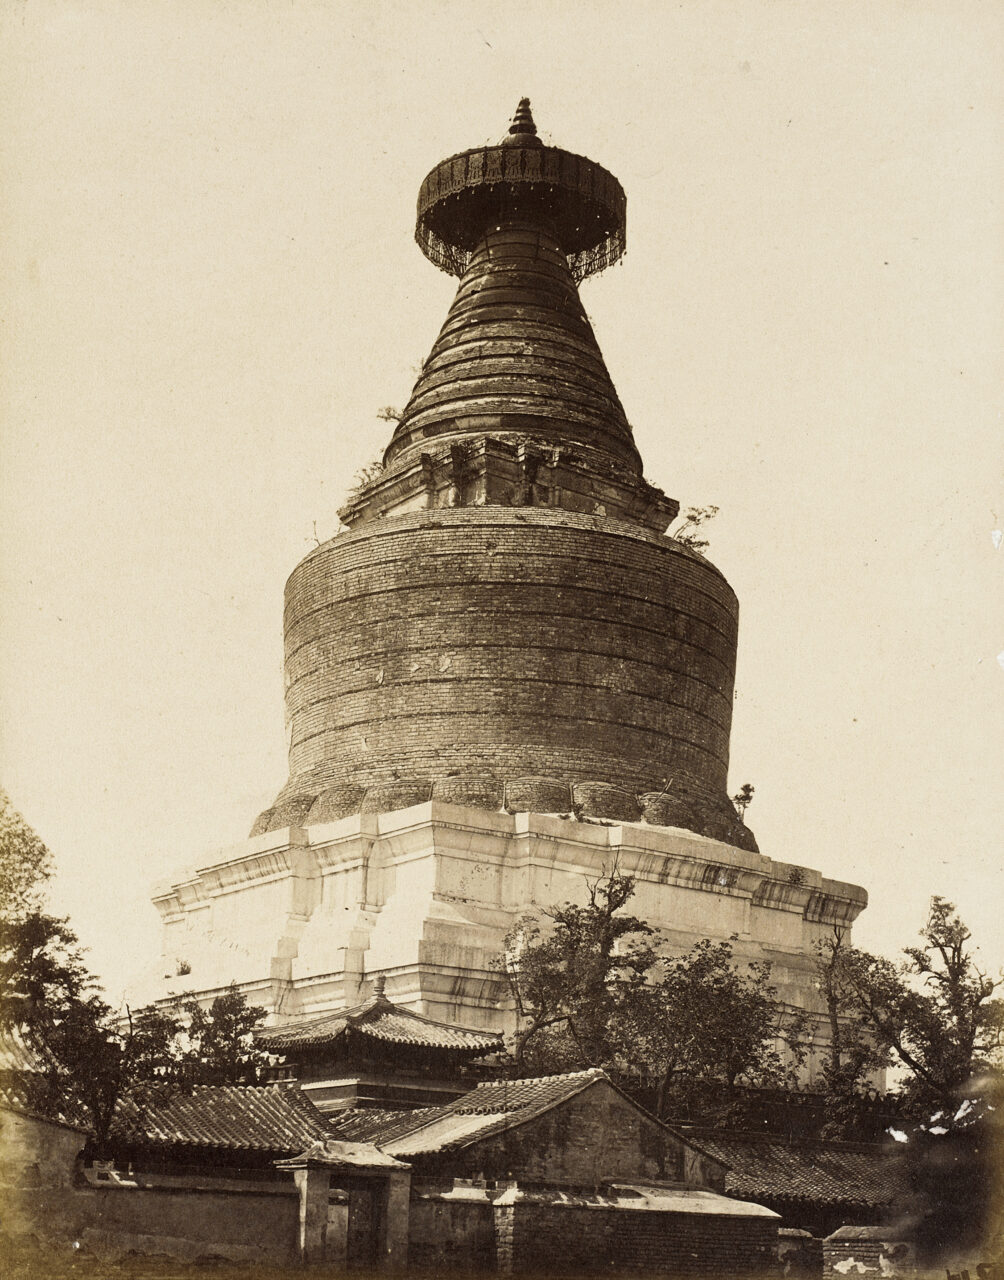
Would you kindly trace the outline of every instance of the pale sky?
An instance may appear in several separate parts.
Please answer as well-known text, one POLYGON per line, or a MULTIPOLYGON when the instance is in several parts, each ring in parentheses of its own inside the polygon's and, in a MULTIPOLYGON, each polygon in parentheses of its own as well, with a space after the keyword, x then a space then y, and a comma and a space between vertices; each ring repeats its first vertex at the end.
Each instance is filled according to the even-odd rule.
POLYGON ((277 0, 8 0, 0 6, 3 509, 2 784, 58 858, 53 907, 68 913, 114 997, 157 963, 159 929, 149 887, 243 837, 286 778, 281 676, 283 580, 316 540, 332 536, 347 486, 390 436, 377 410, 403 404, 456 288, 412 243, 414 204, 421 178, 441 157, 502 135, 519 96, 529 95, 543 139, 590 156, 618 175, 629 197, 625 261, 583 287, 583 298, 653 482, 686 505, 718 504, 709 554, 739 593, 741 614, 731 782, 757 788, 748 818, 765 854, 866 886, 872 899, 855 932, 857 943, 890 954, 913 941, 933 892, 957 902, 991 966, 1004 964, 1000 822, 1004 643, 1001 448, 1004 258, 1001 202, 1004 6, 955 0, 743 0, 672 3, 391 3, 277 0))

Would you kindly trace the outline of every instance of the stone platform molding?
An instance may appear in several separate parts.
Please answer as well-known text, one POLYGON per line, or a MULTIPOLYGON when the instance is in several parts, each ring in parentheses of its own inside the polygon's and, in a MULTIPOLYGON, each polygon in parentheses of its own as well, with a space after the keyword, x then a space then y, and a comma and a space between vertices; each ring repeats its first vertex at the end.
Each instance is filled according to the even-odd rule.
POLYGON ((165 971, 188 970, 183 981, 208 999, 235 980, 253 1002, 267 1007, 279 1041, 303 1020, 343 1011, 374 996, 382 979, 389 1000, 444 1023, 491 1032, 514 1030, 514 1016, 495 962, 508 929, 524 911, 562 901, 586 901, 589 882, 614 867, 635 879, 634 910, 662 932, 667 948, 681 954, 701 938, 738 936, 734 948, 738 960, 769 959, 781 1000, 795 1008, 818 1008, 813 943, 853 921, 866 902, 864 890, 688 831, 644 824, 586 822, 555 815, 497 812, 431 802, 382 814, 355 814, 328 824, 268 832, 216 854, 176 883, 162 886, 154 900, 164 923, 165 971))

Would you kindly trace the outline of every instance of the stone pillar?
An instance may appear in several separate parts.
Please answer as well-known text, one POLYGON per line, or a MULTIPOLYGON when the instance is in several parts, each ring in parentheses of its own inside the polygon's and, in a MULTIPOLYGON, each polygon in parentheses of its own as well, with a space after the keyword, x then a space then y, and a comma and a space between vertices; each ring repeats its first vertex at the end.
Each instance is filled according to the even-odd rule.
POLYGON ((514 1243, 515 1209, 511 1203, 503 1205, 496 1204, 493 1208, 496 1250, 496 1268, 498 1273, 504 1275, 512 1275, 514 1271, 514 1243))
POLYGON ((294 1169, 294 1178, 299 1194, 299 1236, 298 1243, 301 1262, 306 1265, 324 1261, 328 1218, 328 1208, 330 1173, 328 1169, 307 1164, 294 1169))
POLYGON ((410 1189, 410 1171, 388 1173, 385 1222, 384 1265, 387 1269, 402 1270, 408 1265, 410 1189))

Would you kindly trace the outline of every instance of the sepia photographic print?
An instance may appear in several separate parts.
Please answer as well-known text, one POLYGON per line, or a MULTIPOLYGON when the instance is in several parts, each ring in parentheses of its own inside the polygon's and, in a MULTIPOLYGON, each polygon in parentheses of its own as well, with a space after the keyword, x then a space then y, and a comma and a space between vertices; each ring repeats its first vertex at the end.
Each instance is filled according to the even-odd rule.
POLYGON ((336 0, 6 0, 0 7, 2 350, 2 757, 0 807, 0 1276, 135 1280, 349 1275, 1004 1280, 1004 944, 1000 824, 1004 669, 1002 436, 1004 9, 972 1, 409 4, 336 0))

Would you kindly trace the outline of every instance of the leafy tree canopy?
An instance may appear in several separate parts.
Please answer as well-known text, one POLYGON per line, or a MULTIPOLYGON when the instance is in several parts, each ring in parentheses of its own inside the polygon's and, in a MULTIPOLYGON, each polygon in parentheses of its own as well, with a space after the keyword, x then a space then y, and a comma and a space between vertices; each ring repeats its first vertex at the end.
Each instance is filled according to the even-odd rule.
POLYGON ((733 956, 735 936, 727 941, 700 940, 684 956, 660 958, 649 996, 646 1023, 633 1029, 641 1051, 640 1059, 659 1080, 659 1110, 663 1115, 674 1106, 690 1106, 692 1094, 720 1096, 718 1120, 726 1120, 734 1109, 739 1085, 779 1088, 794 1086, 798 1067, 804 1059, 805 1014, 784 1008, 771 981, 771 964, 753 960, 743 969, 733 956), (722 1086, 709 1092, 709 1085, 722 1086))
POLYGON ((848 930, 844 927, 835 927, 831 935, 816 944, 817 987, 826 1007, 830 1038, 822 1070, 823 1081, 827 1090, 835 1095, 860 1087, 870 1071, 884 1069, 891 1065, 892 1058, 889 1047, 878 1042, 861 1017, 859 1002, 849 980, 862 952, 854 953, 848 943, 848 930))
POLYGON ((100 1146, 106 1140, 118 1100, 138 1084, 167 1079, 173 1055, 172 1042, 179 1026, 174 1018, 152 1009, 117 1019, 87 968, 76 936, 65 920, 34 912, 26 915, 0 918, 0 1016, 5 1032, 17 1032, 37 1058, 37 1070, 27 1072, 20 1084, 30 1104, 45 1114, 87 1120, 100 1146))
MULTIPOLYGON (((938 1105, 949 1107, 969 1080, 1000 1066, 1004 1034, 1004 1000, 994 994, 1002 984, 979 968, 970 945, 971 934, 951 902, 937 896, 932 898, 927 922, 921 930, 922 945, 906 948, 900 964, 859 950, 830 949, 832 996, 839 1010, 858 1020, 879 1052, 908 1071, 905 1097, 919 1112, 938 1105)), ((853 1072, 854 1050, 845 1061, 845 1069, 853 1072)))
POLYGON ((613 874, 591 884, 587 905, 565 904, 542 913, 543 919, 525 916, 507 936, 500 963, 521 1020, 512 1048, 518 1072, 559 1071, 600 1064, 621 1076, 648 1076, 658 1080, 658 1109, 663 1116, 688 1102, 695 1086, 728 1097, 741 1084, 775 1085, 790 1082, 800 1056, 805 1018, 782 1007, 771 984, 769 963, 755 962, 744 969, 734 960, 732 942, 699 941, 685 956, 663 957, 656 952, 654 932, 644 921, 623 911, 635 890, 632 878, 613 874))
POLYGON ((545 930, 537 916, 526 915, 507 933, 499 962, 515 1003, 521 1025, 512 1050, 518 1067, 525 1068, 532 1045, 540 1055, 542 1033, 560 1030, 569 1043, 558 1054, 576 1060, 580 1066, 597 1065, 611 1057, 611 1027, 617 1012, 654 962, 654 954, 645 941, 654 931, 637 917, 620 913, 634 892, 633 879, 614 874, 589 884, 589 901, 583 906, 566 903, 541 913, 550 926, 545 930))
POLYGON ((233 982, 225 993, 215 998, 208 1009, 204 1009, 194 997, 186 997, 180 1005, 186 1020, 185 1035, 187 1047, 181 1058, 181 1068, 188 1078, 197 1082, 223 1085, 256 1084, 268 1056, 256 1046, 253 1031, 266 1015, 266 1009, 251 1005, 233 982))
POLYGON ((137 1125, 149 1103, 199 1084, 255 1083, 262 1056, 253 1043, 252 1030, 265 1014, 233 986, 204 1010, 190 997, 169 1008, 150 1007, 122 1013, 111 1009, 87 968, 76 936, 66 921, 36 912, 0 919, 0 1030, 21 1039, 36 1058, 36 1070, 23 1071, 19 1086, 28 1104, 42 1113, 86 1122, 92 1130, 94 1151, 104 1152, 113 1126, 137 1125))

